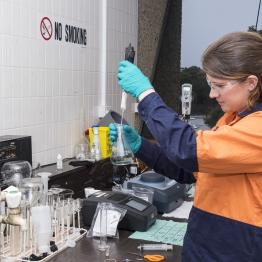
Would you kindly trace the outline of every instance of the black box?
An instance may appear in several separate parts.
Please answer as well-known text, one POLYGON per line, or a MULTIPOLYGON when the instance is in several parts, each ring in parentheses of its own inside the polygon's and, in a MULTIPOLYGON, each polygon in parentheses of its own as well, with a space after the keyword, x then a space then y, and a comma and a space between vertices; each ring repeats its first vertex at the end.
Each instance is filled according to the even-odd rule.
POLYGON ((11 135, 8 135, 4 136, 0 136, 0 171, 4 163, 11 161, 19 160, 23 160, 28 161, 32 166, 32 153, 31 136, 23 136, 11 135))

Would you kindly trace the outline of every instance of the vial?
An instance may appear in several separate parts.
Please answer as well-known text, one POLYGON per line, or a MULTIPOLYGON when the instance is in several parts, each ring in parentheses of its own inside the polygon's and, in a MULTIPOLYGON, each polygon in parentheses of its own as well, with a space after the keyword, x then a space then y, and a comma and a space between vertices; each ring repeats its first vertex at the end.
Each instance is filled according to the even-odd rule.
POLYGON ((56 164, 57 170, 62 170, 63 168, 63 162, 62 155, 60 154, 57 155, 57 160, 56 164))

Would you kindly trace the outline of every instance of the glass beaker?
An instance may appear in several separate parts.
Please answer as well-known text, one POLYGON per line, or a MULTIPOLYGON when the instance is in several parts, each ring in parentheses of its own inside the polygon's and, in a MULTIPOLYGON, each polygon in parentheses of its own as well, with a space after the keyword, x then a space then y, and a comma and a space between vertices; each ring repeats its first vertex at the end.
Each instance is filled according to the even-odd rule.
POLYGON ((126 141, 125 135, 123 129, 123 125, 119 124, 116 124, 118 136, 117 134, 117 140, 113 143, 112 148, 112 153, 111 158, 110 158, 113 165, 128 165, 133 163, 133 154, 127 142, 126 141))
POLYGON ((19 187, 19 191, 20 190, 22 194, 22 198, 26 205, 28 205, 31 207, 36 206, 43 195, 43 184, 41 181, 41 177, 33 177, 31 178, 26 178, 22 179, 22 181, 19 187))
POLYGON ((74 149, 75 153, 75 158, 78 160, 86 160, 90 158, 90 152, 89 147, 90 149, 89 143, 87 138, 83 135, 83 136, 80 142, 77 145, 76 144, 74 149))

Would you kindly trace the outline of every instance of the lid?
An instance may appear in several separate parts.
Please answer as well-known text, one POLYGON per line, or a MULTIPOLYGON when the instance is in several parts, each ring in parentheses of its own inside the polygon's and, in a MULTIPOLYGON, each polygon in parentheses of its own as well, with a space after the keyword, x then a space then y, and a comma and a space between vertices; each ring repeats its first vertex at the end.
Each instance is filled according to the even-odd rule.
POLYGON ((159 183, 165 181, 165 177, 164 176, 154 172, 155 171, 150 171, 146 172, 142 174, 141 175, 140 180, 144 182, 159 183))

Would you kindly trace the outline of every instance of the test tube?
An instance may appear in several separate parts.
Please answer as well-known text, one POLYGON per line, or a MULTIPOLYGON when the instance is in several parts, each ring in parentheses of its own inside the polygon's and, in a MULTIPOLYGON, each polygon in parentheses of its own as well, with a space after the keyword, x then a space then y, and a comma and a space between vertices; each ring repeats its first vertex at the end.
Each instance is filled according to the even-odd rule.
POLYGON ((98 249, 101 251, 106 251, 109 247, 107 243, 107 225, 108 221, 107 220, 108 216, 107 203, 101 203, 99 214, 100 230, 99 229, 100 243, 99 241, 98 249))
POLYGON ((78 228, 80 231, 80 216, 81 204, 80 199, 77 199, 77 216, 78 228))
POLYGON ((75 201, 73 198, 72 203, 72 219, 73 233, 75 233, 75 201))
POLYGON ((64 208, 65 210, 64 201, 63 199, 61 202, 61 208, 60 206, 61 210, 61 215, 60 213, 61 219, 61 223, 62 221, 61 226, 61 239, 63 243, 64 240, 64 222, 65 224, 64 215, 64 210, 65 212, 64 208))
POLYGON ((70 224, 70 200, 68 197, 66 207, 66 227, 67 235, 67 239, 69 238, 70 224))
POLYGON ((159 250, 167 251, 169 250, 173 250, 173 245, 163 244, 141 244, 137 247, 140 251, 147 250, 154 250, 152 251, 159 250))

